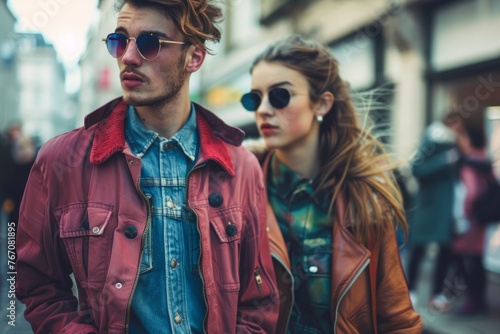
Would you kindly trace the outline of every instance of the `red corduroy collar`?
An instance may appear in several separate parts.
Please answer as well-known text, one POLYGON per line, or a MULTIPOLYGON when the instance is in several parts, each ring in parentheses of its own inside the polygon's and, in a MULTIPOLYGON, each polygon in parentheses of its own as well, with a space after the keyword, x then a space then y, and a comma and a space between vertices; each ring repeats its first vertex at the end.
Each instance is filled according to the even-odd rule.
MULTIPOLYGON (((90 157, 91 164, 101 164, 116 152, 125 150, 126 146, 124 131, 124 120, 126 116, 128 106, 122 99, 113 101, 89 114, 85 120, 85 126, 87 129, 95 125, 96 127, 90 157)), ((199 163, 206 160, 213 160, 223 167, 231 176, 235 176, 234 166, 227 148, 225 142, 237 146, 241 144, 244 134, 241 130, 227 125, 209 111, 196 104, 195 105, 197 122, 197 126, 200 138, 201 148, 199 163)))

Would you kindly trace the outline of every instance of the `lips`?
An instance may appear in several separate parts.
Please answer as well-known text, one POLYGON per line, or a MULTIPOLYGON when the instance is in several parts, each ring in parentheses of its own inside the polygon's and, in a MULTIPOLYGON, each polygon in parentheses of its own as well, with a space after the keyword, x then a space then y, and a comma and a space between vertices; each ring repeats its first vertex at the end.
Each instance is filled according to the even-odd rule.
POLYGON ((122 74, 121 77, 122 82, 125 87, 129 88, 133 88, 138 86, 142 84, 144 81, 140 76, 134 73, 127 72, 122 74))
POLYGON ((265 129, 277 129, 278 127, 274 125, 273 125, 270 123, 264 122, 266 123, 262 123, 260 127, 262 130, 265 129))
POLYGON ((278 131, 278 127, 270 123, 264 122, 266 123, 262 123, 260 127, 261 132, 264 136, 271 135, 277 132, 278 131))

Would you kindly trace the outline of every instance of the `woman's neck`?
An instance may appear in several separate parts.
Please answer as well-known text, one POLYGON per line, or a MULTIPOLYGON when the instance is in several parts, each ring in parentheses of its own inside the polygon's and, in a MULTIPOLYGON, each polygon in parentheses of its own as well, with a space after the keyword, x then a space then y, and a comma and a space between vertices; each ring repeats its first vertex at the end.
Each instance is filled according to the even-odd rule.
POLYGON ((319 171, 318 141, 316 137, 316 140, 311 140, 305 145, 297 145, 293 147, 276 149, 276 158, 295 172, 299 173, 302 177, 310 179, 316 177, 319 171))

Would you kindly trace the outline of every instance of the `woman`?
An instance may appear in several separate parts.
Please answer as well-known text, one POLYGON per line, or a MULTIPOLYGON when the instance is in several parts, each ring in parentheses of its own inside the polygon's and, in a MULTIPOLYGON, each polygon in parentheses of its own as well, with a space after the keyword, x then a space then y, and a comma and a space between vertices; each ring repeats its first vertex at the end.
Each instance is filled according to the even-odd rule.
POLYGON ((339 76, 337 62, 326 47, 295 35, 285 38, 268 47, 254 62, 251 68, 252 90, 240 100, 248 111, 254 111, 258 128, 269 151, 261 157, 268 195, 268 225, 272 252, 280 294, 280 314, 277 333, 420 333, 422 329, 420 317, 412 308, 395 238, 394 220, 406 231, 406 223, 400 195, 381 144, 359 125, 347 86, 339 76))

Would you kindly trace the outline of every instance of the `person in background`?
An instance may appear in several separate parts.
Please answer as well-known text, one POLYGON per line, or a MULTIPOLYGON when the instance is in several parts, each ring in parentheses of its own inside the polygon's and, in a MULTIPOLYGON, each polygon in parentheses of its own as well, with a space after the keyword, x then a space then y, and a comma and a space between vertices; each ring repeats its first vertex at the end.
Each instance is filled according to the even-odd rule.
POLYGON ((454 210, 455 198, 455 185, 458 178, 458 164, 459 154, 456 144, 456 136, 449 126, 448 120, 444 118, 443 120, 436 120, 427 127, 424 137, 417 150, 411 159, 411 165, 412 173, 418 184, 418 191, 414 195, 409 213, 410 231, 410 246, 407 273, 409 287, 413 302, 418 306, 417 287, 420 267, 428 246, 432 243, 438 244, 438 255, 434 267, 431 290, 430 308, 440 311, 444 311, 449 308, 451 296, 447 295, 444 283, 447 275, 452 254, 451 249, 452 236, 455 222, 454 210))
POLYGON ((457 137, 457 142, 461 157, 459 167, 459 180, 463 187, 461 199, 457 204, 461 212, 460 227, 455 229, 454 238, 452 244, 452 249, 454 256, 454 261, 458 267, 457 272, 463 275, 465 290, 460 292, 464 294, 465 298, 455 311, 460 315, 472 315, 486 312, 487 308, 486 297, 486 274, 483 262, 483 255, 485 244, 485 224, 481 224, 474 209, 474 203, 480 194, 485 190, 487 185, 484 176, 492 171, 492 165, 486 154, 486 141, 483 118, 481 112, 469 117, 464 117, 458 110, 452 110, 448 116, 452 123, 452 128, 457 137))
POLYGON ((381 143, 360 126, 346 83, 341 79, 337 62, 328 48, 314 41, 292 34, 272 44, 256 58, 251 67, 252 82, 251 91, 241 97, 243 108, 254 113, 258 129, 266 144, 264 151, 253 148, 261 160, 268 197, 268 225, 272 253, 280 296, 280 314, 276 333, 420 333, 423 329, 421 319, 412 306, 398 251, 394 222, 406 230, 406 221, 401 197, 392 171, 393 167, 381 143))
POLYGON ((21 209, 17 239, 17 298, 26 305, 25 317, 37 333, 274 333, 278 314, 277 293, 266 228, 266 195, 260 167, 255 157, 240 145, 245 134, 240 130, 227 125, 209 111, 189 99, 190 76, 202 66, 207 52, 206 41, 220 41, 221 34, 216 24, 222 17, 221 10, 209 0, 126 0, 120 2, 116 29, 103 40, 111 56, 117 59, 123 96, 107 103, 87 116, 83 127, 52 139, 41 148, 29 178, 21 209), (79 299, 72 294, 70 273, 74 273, 79 299))
POLYGON ((21 124, 18 122, 14 122, 8 127, 7 134, 7 143, 6 150, 7 155, 2 162, 3 167, 7 172, 1 176, 4 178, 3 185, 3 209, 8 215, 8 221, 18 224, 20 205, 28 178, 37 153, 34 145, 32 139, 23 133, 21 124))

